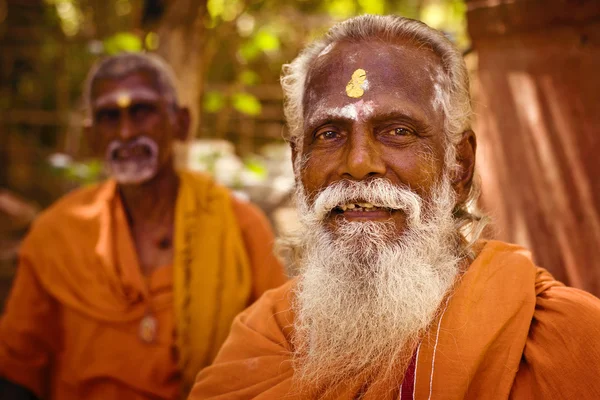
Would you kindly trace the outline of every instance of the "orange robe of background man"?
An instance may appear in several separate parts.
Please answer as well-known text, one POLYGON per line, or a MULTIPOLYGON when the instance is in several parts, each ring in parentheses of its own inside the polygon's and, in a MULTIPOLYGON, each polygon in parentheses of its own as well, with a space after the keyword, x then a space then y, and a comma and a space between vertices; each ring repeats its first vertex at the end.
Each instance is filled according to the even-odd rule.
MULTIPOLYGON (((177 364, 173 286, 174 279, 173 266, 163 266, 145 278, 137 263, 135 248, 129 233, 125 214, 113 180, 102 185, 77 191, 65 197, 39 217, 22 246, 19 265, 10 297, 0 324, 0 376, 29 389, 42 398, 63 399, 175 399, 181 396, 181 374, 177 364), (140 322, 149 307, 159 326, 154 343, 145 343, 139 338, 140 322)), ((254 301, 266 290, 278 286, 286 280, 282 268, 272 253, 273 236, 267 221, 257 208, 249 203, 232 199, 232 208, 249 261, 251 286, 248 303, 254 301)), ((214 303, 205 307, 220 307, 216 298, 214 303)), ((194 177, 182 175, 183 182, 194 177)))
MULTIPOLYGON (((556 281, 544 269, 536 268, 526 251, 518 247, 495 241, 489 241, 463 277, 446 305, 442 306, 441 319, 434 322, 418 348, 414 384, 414 399, 470 399, 474 400, 517 399, 600 399, 600 300, 585 292, 567 287, 556 281)), ((234 320, 231 333, 213 364, 200 373, 189 399, 303 399, 293 388, 291 360, 294 313, 290 310, 295 281, 291 281, 280 288, 269 292, 234 320)), ((320 399, 355 399, 361 388, 368 387, 363 399, 399 399, 399 388, 379 387, 358 379, 328 390, 320 399)))

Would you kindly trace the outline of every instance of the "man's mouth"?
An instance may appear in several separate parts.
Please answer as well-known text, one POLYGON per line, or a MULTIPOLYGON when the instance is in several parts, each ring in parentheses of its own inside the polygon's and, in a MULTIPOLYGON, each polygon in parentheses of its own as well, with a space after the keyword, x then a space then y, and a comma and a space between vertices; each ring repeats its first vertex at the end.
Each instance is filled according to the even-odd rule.
POLYGON ((141 161, 150 158, 152 155, 152 151, 149 146, 141 145, 135 145, 133 146, 123 146, 114 150, 111 155, 111 159, 114 161, 138 160, 141 161))
POLYGON ((341 215, 352 218, 354 217, 371 218, 389 217, 396 210, 391 208, 373 204, 369 202, 360 201, 356 201, 338 205, 330 212, 335 215, 341 215))

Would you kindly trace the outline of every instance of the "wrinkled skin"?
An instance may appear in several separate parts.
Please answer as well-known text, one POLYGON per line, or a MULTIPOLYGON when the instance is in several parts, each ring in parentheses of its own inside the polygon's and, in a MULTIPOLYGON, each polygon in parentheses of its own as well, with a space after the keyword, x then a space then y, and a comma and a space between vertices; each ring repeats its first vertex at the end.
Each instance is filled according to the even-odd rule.
MULTIPOLYGON (((148 137, 158 145, 158 164, 154 175, 158 175, 168 169, 172 169, 172 143, 174 139, 185 140, 189 126, 189 113, 187 109, 177 107, 167 102, 160 92, 152 73, 140 71, 126 76, 121 79, 101 79, 95 82, 92 92, 92 118, 88 127, 88 135, 95 153, 103 156, 112 140, 119 140, 126 143, 142 136, 148 137), (124 107, 122 101, 124 96, 127 100, 124 107)), ((137 157, 133 154, 127 154, 126 157, 137 157)))
MULTIPOLYGON (((303 157, 302 169, 297 173, 309 199, 313 199, 318 192, 332 183, 342 180, 364 180, 383 177, 396 185, 402 185, 411 189, 426 200, 444 172, 444 116, 441 106, 436 103, 436 79, 442 68, 439 57, 429 50, 405 43, 392 44, 374 41, 367 43, 337 42, 327 54, 320 55, 309 71, 305 88, 304 105, 304 129, 301 148, 292 146, 293 158, 303 157), (365 69, 368 82, 361 98, 352 98, 347 95, 346 86, 354 73, 358 68, 365 69)), ((473 175, 475 144, 475 137, 472 131, 466 131, 457 147, 460 171, 452 180, 458 201, 464 201, 473 175)), ((401 211, 380 210, 367 212, 333 210, 325 222, 334 230, 339 217, 351 221, 392 219, 399 234, 406 228, 405 214, 401 211)))

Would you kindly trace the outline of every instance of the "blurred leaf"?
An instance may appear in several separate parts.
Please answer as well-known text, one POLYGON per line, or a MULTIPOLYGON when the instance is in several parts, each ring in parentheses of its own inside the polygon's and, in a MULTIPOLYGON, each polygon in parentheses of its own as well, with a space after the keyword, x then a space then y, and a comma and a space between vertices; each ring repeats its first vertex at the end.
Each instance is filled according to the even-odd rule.
POLYGON ((385 14, 385 0, 357 0, 360 6, 365 13, 374 14, 385 14))
POLYGON ((246 69, 239 74, 238 78, 239 82, 240 82, 245 85, 248 86, 256 85, 259 81, 259 77, 257 73, 251 70, 246 69))
POLYGON ((207 3, 207 9, 209 14, 213 20, 217 18, 222 15, 225 8, 225 0, 208 0, 207 3))
POLYGON ((49 164, 52 166, 52 171, 67 180, 73 182, 80 184, 90 184, 98 182, 102 179, 103 163, 98 160, 91 160, 83 162, 74 162, 70 160, 59 160, 58 163, 55 155, 54 159, 49 160, 49 164))
POLYGON ((223 20, 228 22, 234 20, 242 12, 244 8, 244 4, 239 0, 228 0, 224 3, 224 7, 221 16, 223 20))
POLYGON ((466 24, 465 20, 466 10, 466 6, 463 1, 457 0, 446 0, 448 1, 434 3, 434 1, 425 5, 422 9, 418 18, 429 25, 444 32, 459 48, 464 48, 468 47, 468 36, 466 30, 466 24))
POLYGON ((245 160, 244 164, 246 169, 262 178, 266 178, 268 174, 268 170, 264 163, 259 160, 255 159, 247 159, 249 160, 245 160))
POLYGON ((280 46, 279 38, 272 32, 264 29, 256 33, 254 37, 254 42, 259 49, 266 52, 272 51, 279 50, 280 46))
POLYGON ((121 32, 107 38, 103 41, 104 47, 105 52, 110 55, 116 54, 122 52, 138 52, 143 50, 141 39, 137 36, 131 33, 127 32, 121 32))
POLYGON ((73 36, 78 33, 84 20, 81 9, 79 6, 78 1, 72 0, 46 0, 46 3, 54 5, 58 16, 63 33, 67 36, 73 36))
POLYGON ((150 50, 154 50, 158 49, 159 45, 159 37, 157 33, 155 32, 150 32, 146 35, 145 39, 145 43, 146 49, 150 50))
POLYGON ((262 107, 260 101, 256 97, 251 94, 244 92, 236 92, 232 97, 232 103, 234 108, 238 111, 244 114, 254 116, 258 115, 262 112, 262 107))
POLYGON ((355 14, 356 14, 356 5, 354 0, 330 0, 326 5, 326 10, 332 17, 341 19, 343 18, 347 18, 355 14))
POLYGON ((219 111, 224 107, 225 103, 225 97, 222 92, 216 91, 210 91, 205 93, 203 101, 203 108, 206 112, 211 113, 215 113, 219 111))
POLYGON ((244 60, 248 62, 256 59, 260 53, 260 50, 253 40, 243 43, 238 51, 239 56, 244 60))

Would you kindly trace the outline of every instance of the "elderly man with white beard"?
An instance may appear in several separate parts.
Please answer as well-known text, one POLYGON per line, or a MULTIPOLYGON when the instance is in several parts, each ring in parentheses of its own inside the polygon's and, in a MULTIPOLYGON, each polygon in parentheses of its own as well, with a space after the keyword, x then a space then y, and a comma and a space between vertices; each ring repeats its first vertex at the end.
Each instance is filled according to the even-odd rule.
POLYGON ((417 21, 393 16, 360 16, 334 26, 325 37, 310 45, 283 71, 282 84, 297 182, 297 197, 303 230, 286 242, 296 251, 298 277, 266 295, 235 319, 229 336, 213 365, 199 374, 189 399, 483 399, 600 398, 600 300, 587 293, 564 286, 532 262, 529 253, 516 245, 479 239, 486 218, 476 212, 477 189, 474 180, 476 137, 470 127, 471 108, 467 70, 460 53, 442 34, 417 21))

